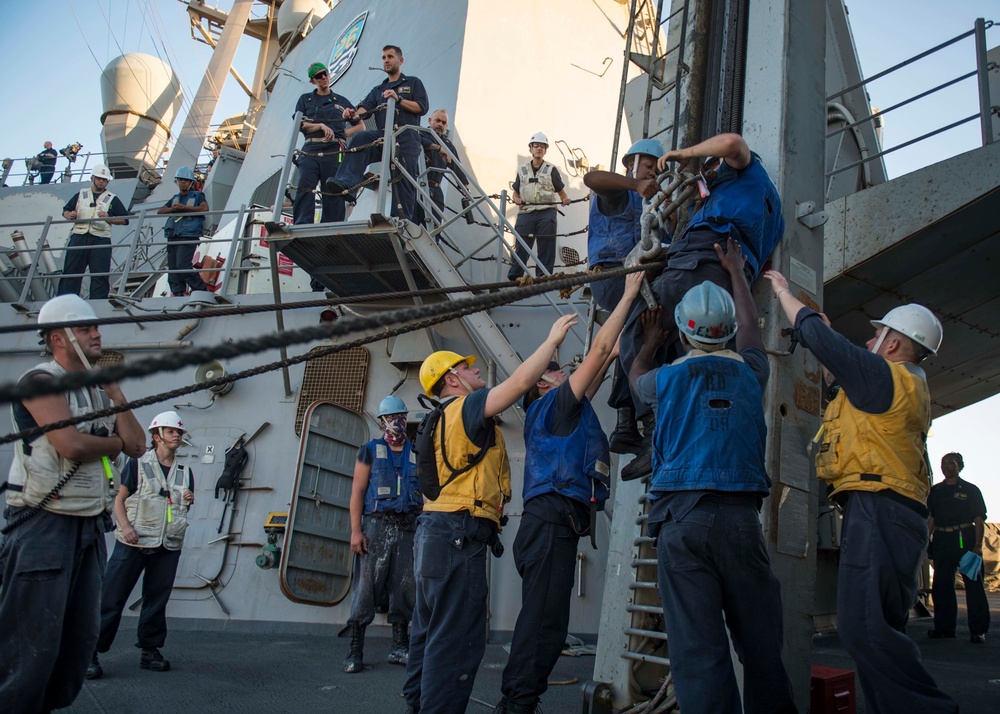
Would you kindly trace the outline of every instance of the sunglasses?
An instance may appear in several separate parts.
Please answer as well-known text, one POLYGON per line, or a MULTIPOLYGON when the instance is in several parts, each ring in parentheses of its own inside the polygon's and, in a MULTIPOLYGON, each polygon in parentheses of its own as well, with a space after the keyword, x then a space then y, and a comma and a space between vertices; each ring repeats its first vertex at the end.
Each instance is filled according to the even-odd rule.
POLYGON ((315 80, 327 78, 329 76, 327 72, 323 71, 325 72, 320 72, 314 75, 313 76, 314 81, 315 80))

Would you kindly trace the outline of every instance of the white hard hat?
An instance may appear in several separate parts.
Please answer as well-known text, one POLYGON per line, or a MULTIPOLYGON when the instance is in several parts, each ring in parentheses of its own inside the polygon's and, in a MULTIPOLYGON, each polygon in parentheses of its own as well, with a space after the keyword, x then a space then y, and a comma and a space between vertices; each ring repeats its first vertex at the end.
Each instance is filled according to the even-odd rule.
POLYGON ((40 333, 45 330, 43 326, 47 324, 76 321, 80 322, 97 321, 97 316, 92 306, 76 294, 64 294, 53 298, 46 302, 39 311, 37 321, 40 333))
POLYGON ((185 433, 186 431, 178 414, 174 411, 165 411, 155 416, 148 428, 147 431, 153 432, 161 428, 173 428, 185 433))
POLYGON ((530 144, 538 143, 543 144, 547 147, 549 144, 547 137, 544 133, 540 132, 535 132, 530 138, 528 143, 530 148, 530 144))
POLYGON ((113 178, 109 169, 106 165, 100 164, 95 166, 92 172, 91 176, 94 178, 99 178, 109 180, 113 178))
POLYGON ((908 337, 932 354, 936 355, 941 345, 943 338, 943 328, 937 317, 927 308, 918 304, 912 303, 891 309, 881 320, 870 320, 871 324, 876 327, 885 326, 908 337))
POLYGON ((705 344, 718 344, 725 343, 734 336, 737 330, 737 323, 734 301, 728 292, 710 281, 706 281, 689 289, 675 308, 674 319, 678 329, 692 340, 705 344))

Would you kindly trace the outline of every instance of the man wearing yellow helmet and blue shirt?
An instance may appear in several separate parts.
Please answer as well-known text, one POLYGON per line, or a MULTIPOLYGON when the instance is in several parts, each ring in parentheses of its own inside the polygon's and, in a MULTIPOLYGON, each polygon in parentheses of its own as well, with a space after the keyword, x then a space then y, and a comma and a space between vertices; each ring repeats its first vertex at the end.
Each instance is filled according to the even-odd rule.
POLYGON ((938 318, 923 305, 906 304, 889 311, 882 319, 870 321, 876 332, 864 347, 854 345, 828 325, 826 318, 796 298, 783 274, 771 269, 764 273, 798 339, 834 377, 840 390, 824 411, 822 431, 816 437, 816 476, 829 483, 831 499, 844 508, 837 589, 837 628, 842 644, 854 659, 869 711, 881 712, 957 713, 957 704, 943 692, 923 666, 917 646, 904 630, 918 593, 918 574, 928 544, 927 499, 931 485, 925 442, 931 421, 931 404, 926 375, 918 365, 926 356, 938 353, 944 332, 938 318))
POLYGON ((433 434, 438 495, 423 489, 426 500, 418 522, 414 551, 416 597, 404 695, 409 712, 425 714, 460 713, 466 710, 480 663, 485 652, 487 603, 486 560, 491 549, 499 556, 498 533, 503 522, 503 506, 511 499, 510 468, 503 436, 493 419, 516 402, 540 379, 553 355, 576 320, 575 315, 558 318, 544 343, 501 384, 489 389, 474 365, 477 358, 448 351, 433 352, 421 365, 419 379, 427 395, 437 397, 445 406, 433 434))
POLYGON ((716 714, 720 713, 773 714, 796 712, 790 681, 782 661, 783 620, 779 582, 772 569, 760 522, 760 509, 772 486, 765 467, 766 429, 762 395, 769 377, 769 366, 748 284, 743 274, 744 258, 740 245, 728 238, 725 253, 719 243, 713 246, 717 259, 733 283, 733 296, 708 279, 685 292, 672 317, 682 335, 687 354, 657 369, 654 356, 666 335, 658 308, 642 313, 643 343, 630 369, 630 379, 637 399, 652 408, 656 418, 647 533, 656 540, 659 590, 678 704, 685 714, 716 714), (729 639, 744 668, 742 702, 732 663, 729 639), (735 336, 736 352, 726 348, 735 336))
POLYGON ((388 657, 388 663, 405 665, 409 646, 408 629, 412 618, 414 601, 413 556, 413 535, 423 500, 417 480, 415 456, 407 436, 407 407, 400 398, 391 395, 381 400, 377 418, 383 435, 360 446, 355 466, 350 506, 351 528, 351 549, 355 553, 351 612, 345 629, 350 637, 350 651, 344 663, 344 672, 351 673, 362 672, 365 629, 374 619, 377 595, 387 586, 389 591, 388 620, 392 628, 392 648, 388 657))

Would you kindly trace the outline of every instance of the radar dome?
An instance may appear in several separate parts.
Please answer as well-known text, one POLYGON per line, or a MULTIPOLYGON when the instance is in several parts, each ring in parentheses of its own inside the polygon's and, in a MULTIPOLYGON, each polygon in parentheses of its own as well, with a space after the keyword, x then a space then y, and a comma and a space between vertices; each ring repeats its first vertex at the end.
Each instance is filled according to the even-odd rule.
POLYGON ((129 53, 114 59, 105 67, 101 79, 103 105, 102 124, 102 140, 107 164, 116 178, 137 176, 153 169, 166 147, 172 124, 181 106, 183 95, 179 81, 170 66, 158 58, 142 53, 129 53))
POLYGON ((312 16, 308 26, 304 28, 305 32, 311 30, 330 10, 329 5, 322 0, 285 0, 278 9, 277 18, 277 24, 279 41, 284 43, 289 35, 297 30, 305 23, 311 12, 312 16))

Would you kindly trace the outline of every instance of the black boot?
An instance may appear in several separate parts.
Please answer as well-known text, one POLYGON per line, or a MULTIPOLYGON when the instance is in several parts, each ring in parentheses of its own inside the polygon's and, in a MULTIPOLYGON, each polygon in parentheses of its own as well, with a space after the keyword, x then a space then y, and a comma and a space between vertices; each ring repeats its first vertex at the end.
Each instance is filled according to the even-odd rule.
POLYGON ((644 477, 650 474, 652 470, 652 442, 655 423, 655 418, 651 413, 642 417, 643 429, 643 435, 642 444, 638 455, 621 470, 620 474, 623 481, 628 481, 644 477))
POLYGON ((141 653, 140 664, 140 668, 158 672, 162 672, 169 671, 170 667, 170 662, 163 658, 158 648, 144 648, 141 653))
POLYGON ((103 677, 103 670, 98 658, 98 653, 95 651, 92 656, 92 660, 86 669, 85 676, 86 679, 97 679, 103 677))
POLYGON ((386 661, 393 664, 406 665, 408 660, 408 650, 409 646, 408 627, 408 623, 392 623, 392 632, 393 642, 392 647, 386 661))
POLYGON ((617 409, 617 423, 609 439, 611 453, 622 454, 638 454, 641 448, 642 438, 637 428, 634 407, 628 406, 617 409))
POLYGON ((344 661, 343 671, 346 673, 354 673, 361 672, 363 668, 363 651, 365 627, 358 623, 349 623, 348 628, 350 639, 350 649, 347 657, 344 661))

